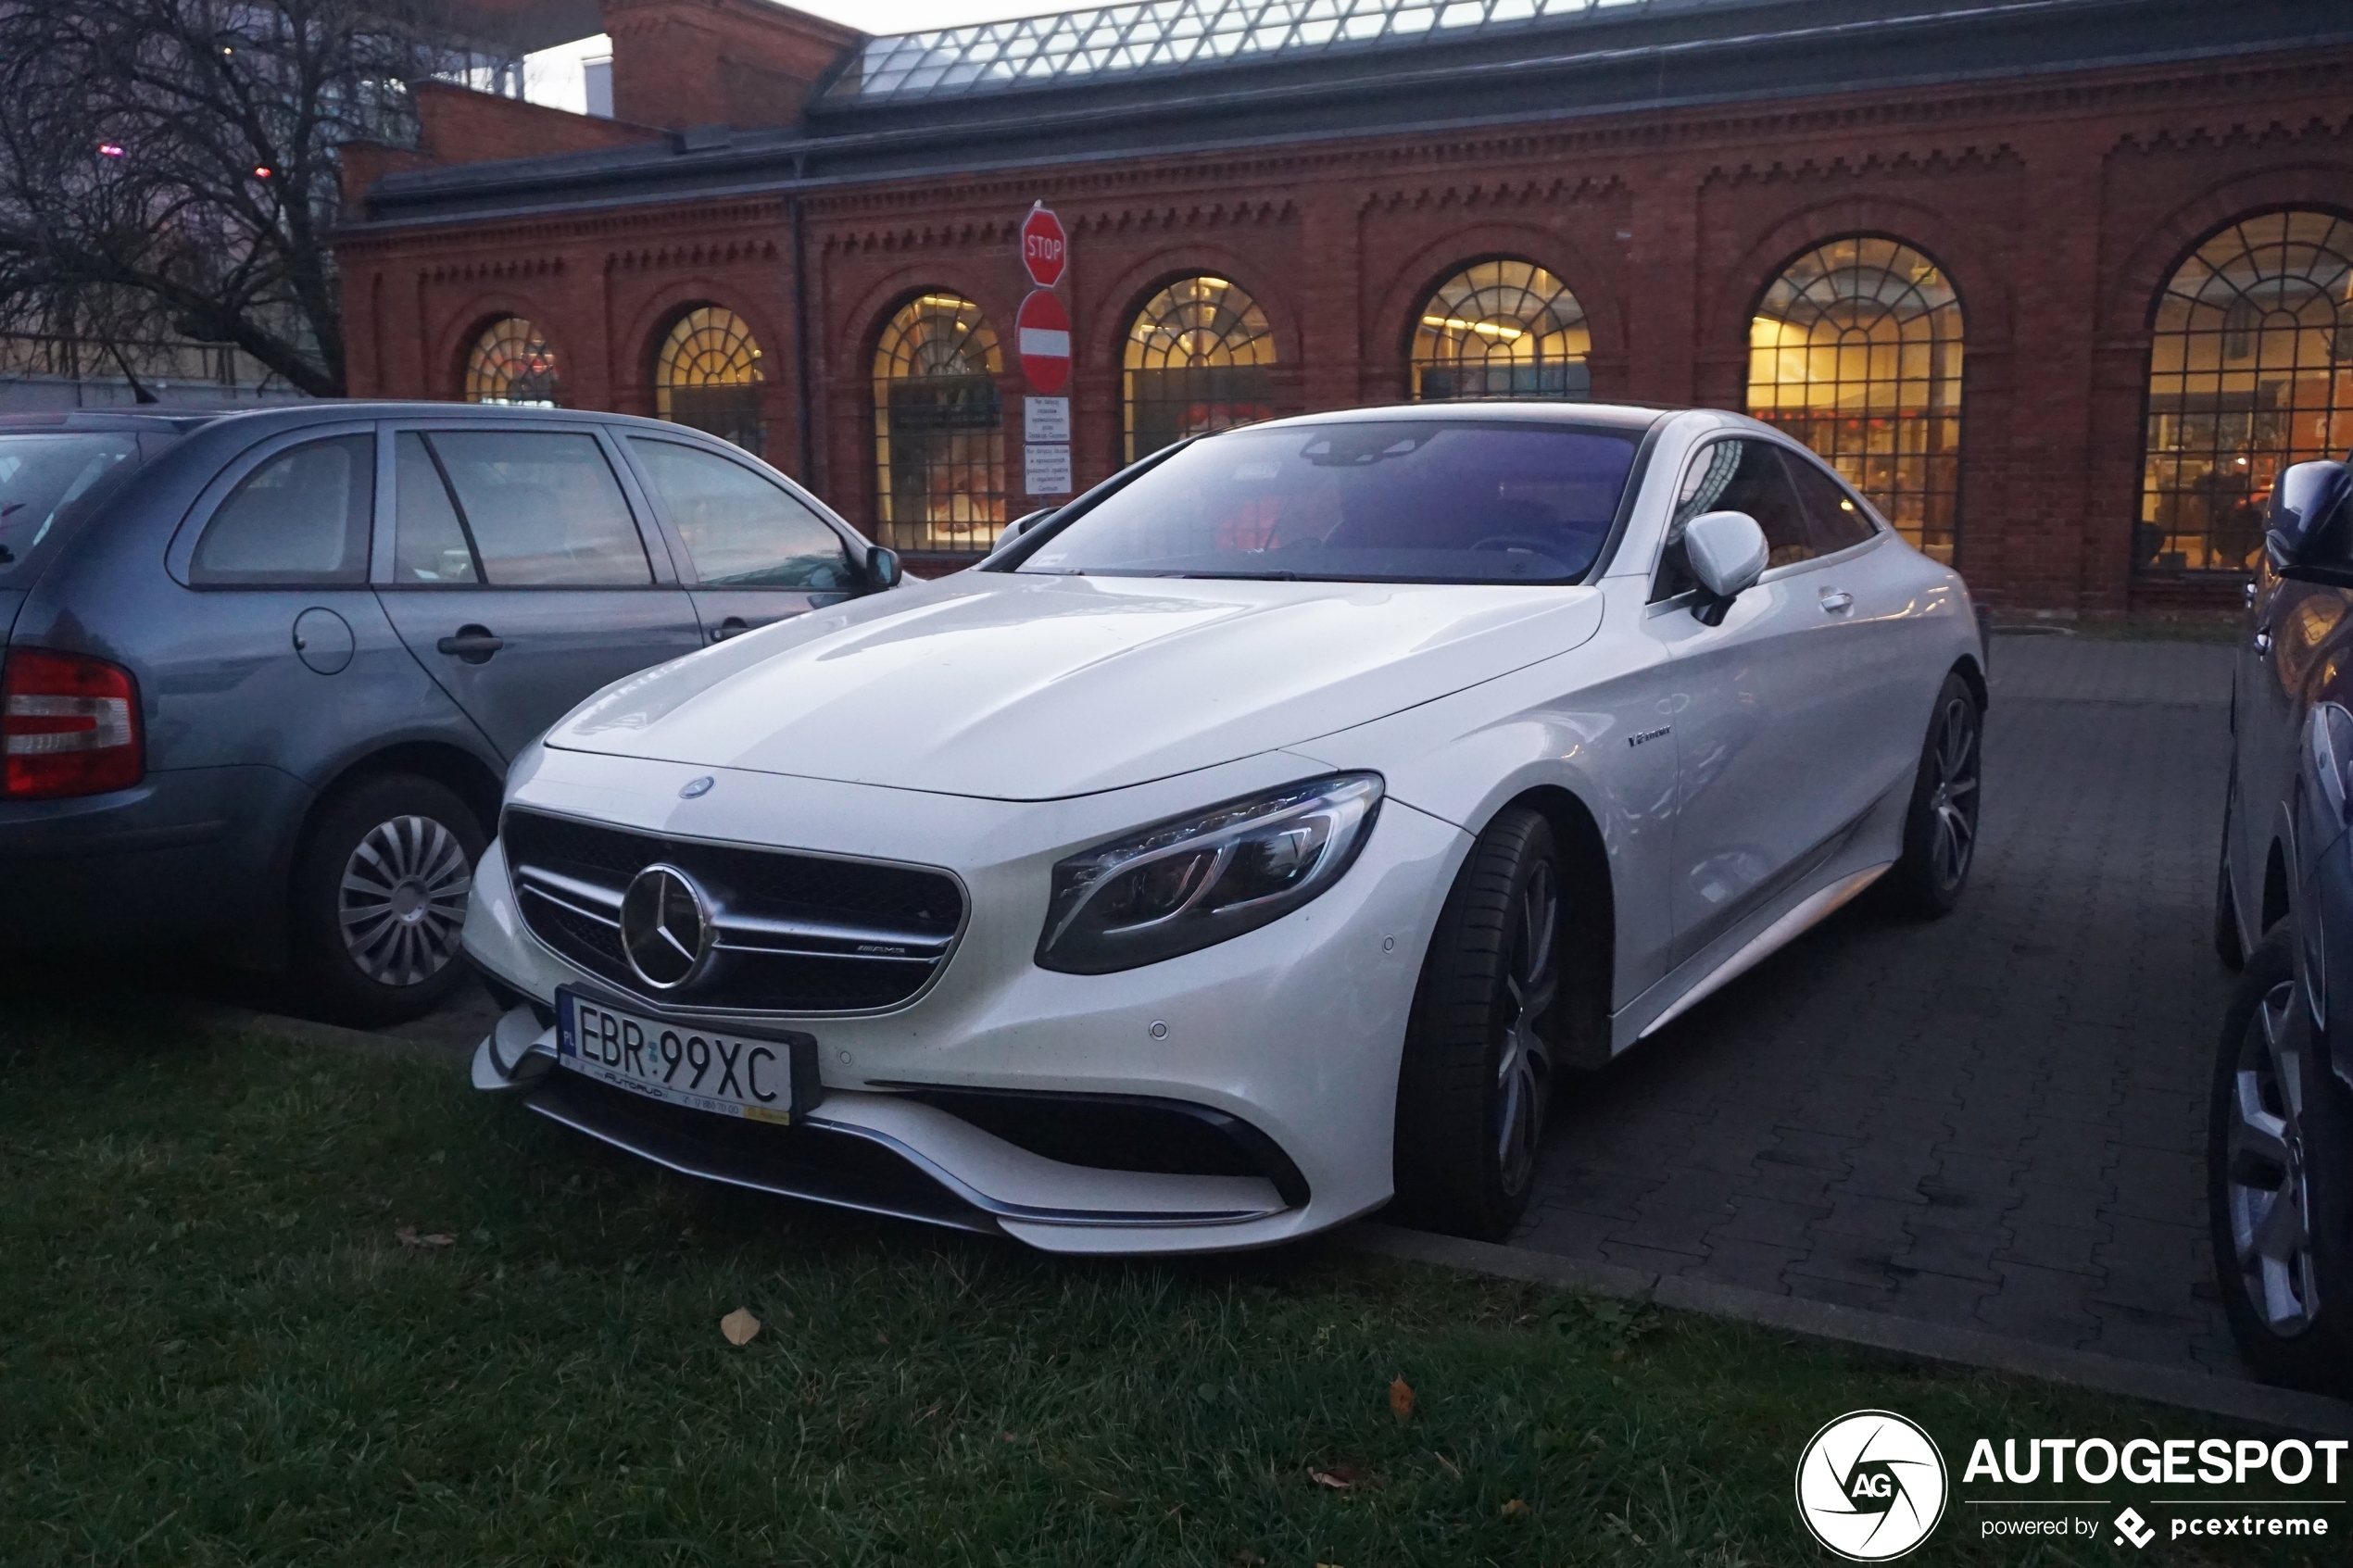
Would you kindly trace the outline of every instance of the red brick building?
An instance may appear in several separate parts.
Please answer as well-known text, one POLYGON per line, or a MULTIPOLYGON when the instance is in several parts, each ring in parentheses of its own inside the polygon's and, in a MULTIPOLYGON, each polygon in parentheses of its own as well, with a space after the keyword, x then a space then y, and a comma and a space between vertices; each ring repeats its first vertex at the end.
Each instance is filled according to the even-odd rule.
POLYGON ((920 553, 974 547, 1026 509, 1013 319, 1028 288, 1013 236, 1034 201, 1054 208, 1071 235, 1072 458, 1081 487, 1176 433, 1252 417, 1423 395, 1563 395, 1744 408, 1789 422, 1997 605, 2094 615, 2221 601, 2233 593, 2280 464, 2353 445, 2353 4, 2323 0, 1181 0, 909 38, 870 39, 759 0, 604 0, 616 118, 599 120, 441 87, 422 89, 422 151, 352 150, 341 254, 355 394, 535 399, 685 419, 755 445, 883 540, 920 553))

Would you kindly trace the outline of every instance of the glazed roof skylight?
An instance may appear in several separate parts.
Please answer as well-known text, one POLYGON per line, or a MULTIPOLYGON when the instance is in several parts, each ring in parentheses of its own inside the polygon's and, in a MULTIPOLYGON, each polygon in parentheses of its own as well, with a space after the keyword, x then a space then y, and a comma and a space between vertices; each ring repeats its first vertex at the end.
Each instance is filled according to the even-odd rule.
POLYGON ((957 97, 977 93, 1283 56, 1294 57, 1364 46, 1478 37, 1485 32, 1656 5, 1660 0, 1149 0, 1139 3, 869 40, 827 94, 837 99, 904 101, 957 97))

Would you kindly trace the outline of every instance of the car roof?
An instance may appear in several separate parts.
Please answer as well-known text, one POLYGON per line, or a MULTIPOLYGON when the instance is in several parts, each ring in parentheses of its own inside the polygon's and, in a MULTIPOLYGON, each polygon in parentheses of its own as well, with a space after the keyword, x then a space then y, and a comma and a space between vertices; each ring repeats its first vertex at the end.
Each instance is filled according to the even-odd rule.
POLYGON ((0 433, 35 429, 138 432, 185 435, 201 429, 221 427, 296 428, 304 424, 384 418, 472 418, 577 422, 586 420, 657 427, 674 433, 688 427, 633 416, 585 409, 492 405, 456 401, 321 399, 249 408, 148 407, 137 408, 0 414, 0 433))
POLYGON ((180 410, 82 410, 0 414, 0 433, 48 430, 184 434, 219 418, 217 411, 180 410))
POLYGON ((1359 407, 1288 417, 1238 428, 1255 430, 1378 420, 1384 422, 1454 421, 1467 420, 1536 424, 1574 423, 1590 428, 1597 425, 1641 433, 1677 415, 1696 410, 1634 404, 1510 399, 1466 399, 1447 401, 1359 407))

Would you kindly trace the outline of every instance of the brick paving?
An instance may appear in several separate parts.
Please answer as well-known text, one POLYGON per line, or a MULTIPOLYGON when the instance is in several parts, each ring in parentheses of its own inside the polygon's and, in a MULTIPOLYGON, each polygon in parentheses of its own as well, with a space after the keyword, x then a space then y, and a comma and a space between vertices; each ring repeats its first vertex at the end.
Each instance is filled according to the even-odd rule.
POLYGON ((2209 910, 2228 750, 2228 647, 2005 634, 1994 644, 1982 850, 1963 907, 1944 921, 1915 925, 1851 908, 1598 1074, 1565 1081, 1530 1214, 1514 1241, 1526 1248, 1811 1298, 2190 1370, 2238 1370, 2208 1274, 2201 1158, 2205 1083, 2231 980, 2209 948, 2209 910))

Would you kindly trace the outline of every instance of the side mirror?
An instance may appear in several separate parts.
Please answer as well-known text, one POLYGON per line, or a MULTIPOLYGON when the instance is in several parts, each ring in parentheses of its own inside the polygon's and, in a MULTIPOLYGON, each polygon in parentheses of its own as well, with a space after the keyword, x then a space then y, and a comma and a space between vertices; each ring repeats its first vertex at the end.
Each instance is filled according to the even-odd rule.
POLYGON ((877 591, 894 588, 902 579, 902 566, 898 553, 885 546, 870 546, 865 562, 865 571, 871 587, 877 591))
POLYGON ((2322 541, 2323 528, 2344 499, 2347 487, 2347 464, 2336 461, 2312 461, 2292 465, 2281 473, 2274 487, 2265 546, 2275 570, 2310 562, 2322 541))
POLYGON ((1718 624, 1731 600, 1756 582, 1768 565, 1770 551, 1761 527, 1750 514, 1735 511, 1715 511, 1697 517, 1685 525, 1682 541, 1688 563, 1707 601, 1700 609, 1700 619, 1706 624, 1718 624))
POLYGON ((1019 537, 1051 517, 1059 508, 1046 508, 1035 510, 1009 523, 1001 532, 986 554, 989 558, 1004 551, 1016 543, 1019 537))

